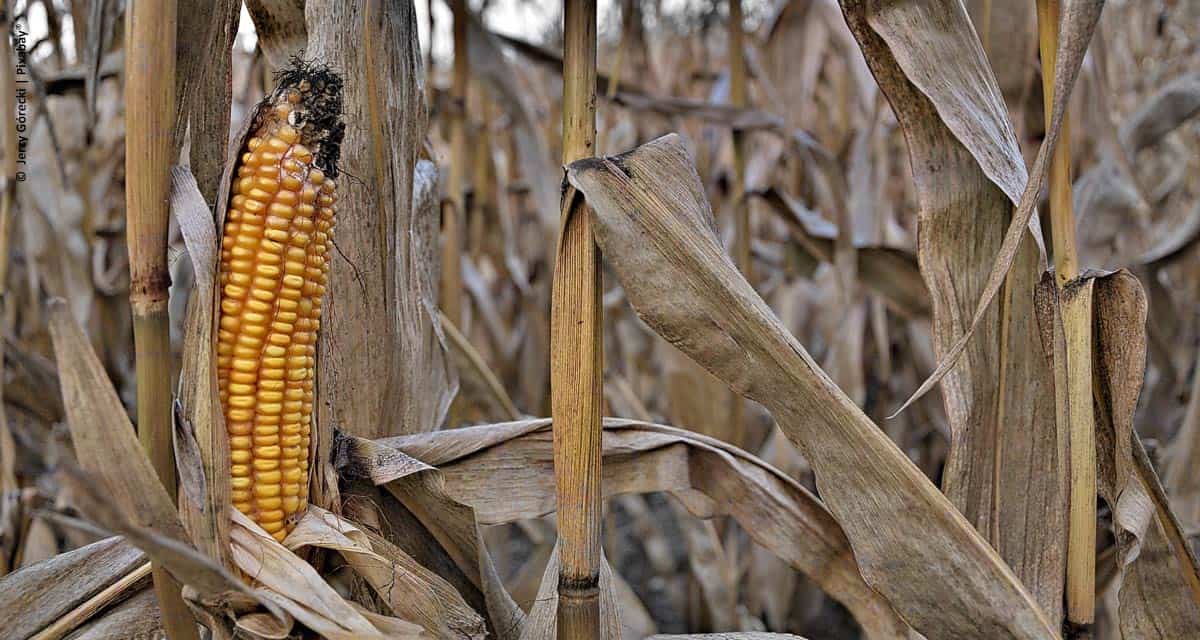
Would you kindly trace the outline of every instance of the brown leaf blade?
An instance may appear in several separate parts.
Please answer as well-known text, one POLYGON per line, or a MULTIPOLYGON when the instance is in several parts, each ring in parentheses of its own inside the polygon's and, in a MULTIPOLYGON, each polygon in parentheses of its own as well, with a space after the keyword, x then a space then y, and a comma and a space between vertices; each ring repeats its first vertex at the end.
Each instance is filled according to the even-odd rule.
POLYGON ((890 602, 903 617, 928 638, 1053 638, 1058 634, 1010 570, 945 497, 830 380, 733 267, 712 232, 711 213, 698 177, 676 136, 667 136, 617 158, 584 160, 569 166, 568 179, 586 195, 596 212, 598 241, 639 316, 662 336, 742 394, 767 406, 785 433, 812 464, 821 493, 849 539, 864 579, 890 602))
POLYGON ((1200 575, 1195 557, 1167 501, 1166 495, 1133 427, 1134 412, 1143 383, 1147 345, 1146 332, 1147 300, 1140 284, 1132 274, 1124 270, 1092 277, 1094 291, 1097 453, 1099 465, 1098 490, 1113 512, 1113 531, 1123 574, 1118 595, 1121 633, 1128 638, 1182 638, 1200 635, 1200 575))
MULTIPOLYGON (((849 541, 824 505, 798 483, 762 461, 725 442, 682 429, 636 421, 607 418, 603 440, 603 490, 605 497, 668 491, 677 497, 692 515, 705 519, 721 515, 731 516, 758 543, 848 608, 872 640, 904 636, 908 628, 880 596, 864 583, 855 564, 849 541)), ((438 468, 449 496, 472 507, 484 524, 499 524, 541 516, 555 511, 554 487, 545 481, 552 475, 550 421, 544 419, 474 427, 388 440, 388 444, 438 468), (502 494, 490 489, 497 486, 507 487, 502 494)))
POLYGON ((90 343, 62 301, 56 300, 49 303, 50 328, 56 355, 69 427, 83 469, 102 478, 110 499, 123 515, 138 524, 180 541, 188 540, 173 503, 160 483, 141 447, 127 415, 90 343))
POLYGON ((332 640, 382 640, 384 636, 325 581, 315 568, 280 544, 243 514, 231 508, 233 525, 231 530, 232 556, 238 567, 259 586, 254 593, 261 601, 274 604, 311 629, 332 640))
MULTIPOLYGON (((482 595, 489 629, 503 640, 519 638, 525 625, 525 616, 504 588, 483 539, 475 510, 447 495, 441 473, 427 464, 385 444, 387 440, 376 441, 354 438, 343 440, 341 473, 343 477, 363 478, 387 489, 424 527, 426 531, 446 553, 457 568, 482 595)), ((407 438, 425 438, 423 434, 407 438)))
MULTIPOLYGON (((1054 106, 1050 125, 1029 174, 1029 179, 1015 202, 1017 206, 996 256, 996 261, 988 275, 985 287, 965 332, 941 358, 936 369, 897 411, 902 411, 930 390, 954 368, 1006 280, 1008 273, 1017 257, 1021 243, 1032 218, 1053 152, 1061 131, 1061 125, 1075 80, 1104 3, 1100 0, 1070 0, 1063 8, 1061 22, 1061 34, 1054 76, 1054 106)), ((846 7, 857 7, 864 3, 847 1, 846 7)))
POLYGON ((419 564, 402 551, 379 537, 371 535, 351 522, 318 507, 310 507, 305 516, 285 541, 287 547, 295 551, 305 547, 323 548, 338 552, 354 570, 365 579, 397 616, 420 625, 438 638, 482 638, 486 633, 483 621, 463 600, 450 584, 419 564))
POLYGON ((90 598, 116 582, 123 576, 145 563, 146 557, 142 552, 118 537, 113 537, 58 555, 0 578, 0 614, 6 622, 5 633, 18 638, 30 637, 67 615, 90 598))
MULTIPOLYGON (((217 390, 216 357, 214 345, 217 317, 217 263, 219 247, 216 226, 195 179, 187 168, 177 167, 172 169, 171 211, 178 223, 196 279, 188 302, 178 396, 180 410, 176 417, 189 425, 196 441, 200 464, 196 471, 205 478, 205 490, 198 505, 190 497, 194 493, 184 492, 189 499, 182 501, 180 512, 184 523, 199 549, 225 566, 231 566, 228 559, 229 521, 223 515, 230 507, 229 456, 227 435, 217 390)), ((216 214, 217 225, 223 223, 234 162, 228 162, 219 187, 216 214)), ((248 130, 253 113, 232 143, 231 158, 235 158, 248 130)))

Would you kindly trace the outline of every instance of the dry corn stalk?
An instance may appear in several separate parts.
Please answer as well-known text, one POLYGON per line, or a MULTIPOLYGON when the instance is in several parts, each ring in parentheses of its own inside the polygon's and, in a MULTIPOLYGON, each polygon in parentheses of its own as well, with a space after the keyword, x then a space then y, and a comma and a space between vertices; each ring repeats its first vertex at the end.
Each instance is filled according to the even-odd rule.
POLYGON ((319 327, 335 214, 337 163, 344 126, 340 121, 342 106, 342 79, 326 69, 296 61, 278 76, 278 86, 260 110, 236 169, 222 241, 220 264, 220 315, 217 345, 218 384, 230 447, 232 504, 281 541, 304 512, 308 496, 308 475, 313 414, 316 337, 319 327))

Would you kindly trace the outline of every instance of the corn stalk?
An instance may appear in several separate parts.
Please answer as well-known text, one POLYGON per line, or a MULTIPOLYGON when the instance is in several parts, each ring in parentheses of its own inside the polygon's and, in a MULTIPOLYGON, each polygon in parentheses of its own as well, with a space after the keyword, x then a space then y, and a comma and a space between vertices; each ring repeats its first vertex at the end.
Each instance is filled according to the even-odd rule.
MULTIPOLYGON (((1065 381, 1060 374, 1055 384, 1067 393, 1057 393, 1059 428, 1068 430, 1069 456, 1069 488, 1066 601, 1068 625, 1086 634, 1094 620, 1095 600, 1096 490, 1096 442, 1092 385, 1092 289, 1089 283, 1078 281, 1079 272, 1072 204, 1069 116, 1064 115, 1061 126, 1061 138, 1054 152, 1049 170, 1049 206, 1056 277, 1062 304, 1066 349, 1065 381)), ((1037 9, 1046 127, 1050 129, 1054 92, 1054 72, 1058 42, 1060 9, 1058 0, 1038 0, 1037 9)))
POLYGON ((462 281, 460 260, 462 251, 462 219, 465 214, 465 184, 468 159, 466 132, 466 110, 469 81, 468 36, 469 9, 466 0, 453 0, 451 4, 453 12, 454 67, 449 116, 450 168, 447 189, 449 197, 443 216, 442 273, 441 305, 444 313, 456 323, 462 323, 462 281))
MULTIPOLYGON (((0 97, 3 101, 3 160, 2 169, 4 182, 0 196, 0 322, 6 325, 9 310, 7 279, 11 241, 11 220, 16 201, 16 189, 18 142, 16 111, 16 87, 12 48, 7 34, 12 30, 6 6, 2 9, 3 19, 0 24, 4 34, 0 43, 0 97)), ((0 402, 0 493, 15 492, 20 488, 14 471, 15 442, 9 427, 6 408, 0 402)), ((0 545, 0 572, 8 573, 11 569, 8 560, 8 544, 0 545)), ((4 395, 4 378, 0 375, 0 396, 4 395)), ((0 341, 0 363, 4 358, 4 345, 0 341)), ((6 333, 8 326, 2 326, 6 333)))
MULTIPOLYGON (((749 203, 745 200, 747 147, 747 133, 735 126, 732 130, 733 158, 733 179, 731 198, 735 219, 735 235, 734 258, 739 269, 749 282, 753 282, 751 258, 751 239, 749 203)), ((748 103, 748 97, 744 48, 743 15, 741 0, 729 0, 730 105, 736 108, 745 108, 748 103)), ((730 442, 741 447, 745 436, 745 404, 735 393, 730 394, 730 442)))
MULTIPOLYGON (((175 71, 176 3, 139 1, 131 3, 126 16, 126 177, 127 240, 131 275, 130 294, 135 342, 138 432, 140 440, 158 476, 173 501, 177 493, 172 434, 171 353, 169 341, 167 244, 168 238, 170 167, 172 163, 172 133, 175 117, 175 71)), ((180 584, 160 566, 155 565, 152 572, 164 627, 170 640, 197 638, 195 623, 181 596, 180 584)))
MULTIPOLYGON (((557 486, 560 559, 558 590, 558 637, 569 640, 599 637, 599 569, 601 561, 601 493, 602 321, 600 256, 590 225, 591 211, 573 189, 567 191, 563 205, 564 212, 552 285, 551 326, 551 397, 554 422, 554 452, 557 486)), ((563 164, 593 155, 595 144, 596 30, 596 0, 564 1, 563 120, 563 164)))

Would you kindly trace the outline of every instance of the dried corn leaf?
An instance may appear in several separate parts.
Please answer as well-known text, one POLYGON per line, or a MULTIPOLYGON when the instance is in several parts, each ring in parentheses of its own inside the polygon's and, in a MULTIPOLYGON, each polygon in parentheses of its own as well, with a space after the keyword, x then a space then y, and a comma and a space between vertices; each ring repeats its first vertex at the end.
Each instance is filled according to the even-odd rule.
MULTIPOLYGON (((843 1, 846 17, 905 132, 920 206, 918 217, 918 256, 932 299, 934 347, 942 363, 913 399, 940 378, 953 438, 942 485, 948 497, 1011 566, 1053 622, 1061 619, 1065 561, 1066 451, 1055 422, 1053 382, 1033 315, 1033 292, 1045 262, 1036 222, 1026 230, 1042 176, 1036 167, 1034 180, 1029 181, 1003 98, 964 9, 931 2, 902 3, 843 1), (1020 241, 1031 232, 1038 244, 1020 241), (1012 216, 1013 204, 1026 207, 1012 216), (998 292, 1002 303, 989 304, 998 292)), ((1062 38, 1075 66, 1059 75, 1055 97, 1068 93, 1091 31, 1062 38)), ((1068 25, 1087 21, 1079 15, 1082 2, 1067 8, 1068 25)))
POLYGON ((197 592, 199 600, 206 603, 219 602, 231 592, 239 592, 244 595, 253 595, 249 588, 231 574, 192 547, 188 542, 166 535, 155 529, 138 523, 110 501, 110 495, 99 488, 103 483, 102 478, 65 466, 58 474, 60 482, 70 491, 80 510, 99 526, 55 515, 62 524, 82 527, 99 534, 119 533, 130 543, 142 550, 153 562, 167 569, 176 580, 197 592))
POLYGON ((388 640, 417 640, 431 638, 420 626, 396 618, 385 616, 371 612, 357 605, 354 605, 357 610, 381 631, 388 640))
POLYGON ((28 638, 65 616, 88 600, 146 562, 144 553, 118 537, 111 537, 75 550, 69 551, 0 578, 0 619, 6 620, 4 634, 18 640, 28 638))
POLYGON ((186 547, 189 539, 180 522, 175 506, 157 477, 139 443, 134 429, 107 375, 83 332, 63 303, 57 300, 49 303, 50 326, 62 387, 63 401, 76 451, 88 453, 78 457, 83 470, 102 479, 102 489, 88 485, 90 491, 105 491, 103 506, 140 527, 147 528, 186 547))
POLYGON ((356 572, 364 578, 397 616, 420 625, 435 637, 451 639, 458 638, 482 638, 486 633, 482 619, 463 600, 450 584, 418 563, 398 548, 377 536, 372 536, 351 522, 318 507, 311 507, 284 543, 295 552, 306 547, 329 549, 338 552, 356 572))
MULTIPOLYGON (((352 614, 351 618, 338 621, 329 617, 325 610, 313 610, 306 607, 297 600, 293 600, 270 589, 260 589, 258 595, 263 601, 271 603, 290 614, 294 619, 313 631, 320 637, 330 640, 383 640, 387 637, 362 614, 347 601, 343 601, 344 606, 339 608, 352 614)), ((247 565, 270 573, 272 569, 266 569, 261 565, 247 563, 247 565)), ((303 588, 303 580, 291 575, 283 580, 295 580, 303 588)), ((236 524, 231 535, 238 536, 236 524)), ((332 596, 340 597, 326 585, 332 596)), ((235 545, 235 557, 238 549, 235 545)))
POLYGON ((203 501, 198 504, 192 499, 196 492, 185 490, 180 506, 181 517, 198 548, 225 566, 231 566, 228 557, 229 520, 222 516, 230 507, 229 454, 227 435, 217 389, 216 350, 214 346, 219 298, 216 294, 218 254, 217 225, 223 225, 236 158, 249 131, 253 113, 234 138, 218 192, 216 210, 216 225, 194 178, 188 169, 176 166, 172 171, 171 211, 178 224, 191 262, 195 280, 188 303, 178 395, 181 418, 189 425, 197 443, 200 467, 184 473, 205 478, 203 501))
MULTIPOLYGON (((904 634, 905 626, 858 574, 846 538, 820 502, 795 482, 750 455, 724 442, 675 428, 628 420, 606 419, 603 443, 603 483, 605 495, 670 491, 694 514, 705 519, 724 514, 734 517, 756 542, 767 548, 841 602, 854 614, 871 638, 893 638, 904 634)), ((542 419, 445 431, 432 434, 389 439, 368 445, 380 452, 386 444, 438 469, 450 497, 473 507, 482 524, 498 524, 546 515, 555 509, 554 485, 545 481, 553 475, 551 421, 542 419), (495 493, 496 485, 507 489, 495 493)))
MULTIPOLYGON (((1062 10, 1054 79, 1053 107, 1049 126, 1026 183, 1021 180, 1023 164, 1006 149, 1004 132, 1010 128, 994 106, 989 120, 975 119, 984 113, 964 107, 971 104, 955 91, 978 94, 981 89, 942 84, 942 69, 932 63, 943 58, 914 55, 921 50, 919 38, 942 32, 942 23, 950 14, 941 14, 941 9, 930 7, 928 2, 910 3, 886 2, 888 9, 901 8, 882 19, 877 12, 862 13, 868 8, 859 0, 846 0, 847 17, 863 19, 855 33, 878 50, 882 43, 875 34, 876 28, 896 39, 903 34, 905 45, 884 49, 892 55, 903 54, 909 65, 902 65, 907 80, 921 90, 938 108, 938 115, 961 143, 968 146, 983 172, 1017 205, 987 278, 985 286, 965 331, 940 359, 938 366, 905 403, 901 410, 926 393, 954 367, 1003 286, 1027 232, 1037 233, 1031 223, 1036 204, 1061 127, 1075 79, 1103 6, 1103 0, 1068 0, 1062 10), (918 17, 924 36, 911 33, 908 21, 918 17), (886 17, 896 18, 893 23, 886 22, 886 17), (987 145, 979 150, 975 144, 987 145)), ((890 78, 886 68, 875 68, 877 78, 890 78)), ((967 51, 977 51, 977 46, 968 46, 967 51)), ((876 60, 868 51, 868 61, 876 60)), ((892 74, 900 69, 892 66, 892 74)))
POLYGON ((1099 466, 1099 491, 1113 511, 1113 525, 1122 575, 1119 596, 1121 633, 1128 638, 1183 638, 1200 636, 1200 573, 1191 547, 1169 507, 1158 478, 1146 457, 1133 426, 1133 417, 1142 385, 1146 356, 1146 297, 1137 279, 1125 270, 1093 278, 1094 288, 1097 453, 1099 466))
POLYGON ((235 623, 236 629, 242 633, 256 639, 285 640, 290 636, 295 624, 295 619, 285 613, 282 619, 256 612, 252 612, 238 617, 235 623))
POLYGON ((65 636, 66 640, 111 640, 115 638, 155 638, 163 636, 160 610, 153 589, 145 588, 127 599, 114 605, 93 620, 77 629, 69 635, 65 636))
POLYGON ((331 640, 382 639, 383 634, 334 590, 310 564, 281 545, 246 516, 231 508, 233 526, 231 530, 232 556, 237 566, 260 587, 255 592, 259 599, 274 604, 314 631, 331 640))
POLYGON ((219 604, 233 591, 256 598, 273 614, 278 611, 221 566, 192 546, 173 503, 162 486, 139 444, 134 430, 104 371, 82 332, 61 302, 52 301, 49 310, 52 336, 57 357, 67 415, 76 450, 95 454, 81 457, 82 471, 64 466, 59 475, 80 509, 104 528, 123 535, 169 572, 172 578, 196 591, 202 603, 219 604))
POLYGON ((588 159, 571 164, 567 173, 571 184, 583 192, 596 212, 597 240, 638 315, 657 332, 740 393, 763 404, 811 464, 822 496, 851 543, 862 576, 916 629, 930 638, 1053 638, 1058 633, 1006 565, 949 502, 907 458, 830 380, 737 272, 714 235, 712 215, 699 179, 677 137, 670 135, 613 159, 588 159))
MULTIPOLYGON (((359 438, 345 438, 339 442, 339 475, 344 478, 369 480, 376 485, 385 487, 423 527, 425 531, 452 560, 457 568, 483 596, 488 630, 503 640, 519 638, 524 628, 525 616, 504 588, 484 543, 475 510, 446 494, 443 477, 438 470, 421 461, 383 443, 359 438)), ((429 436, 416 435, 407 437, 419 438, 430 437, 438 433, 456 433, 460 430, 435 432, 429 436)))

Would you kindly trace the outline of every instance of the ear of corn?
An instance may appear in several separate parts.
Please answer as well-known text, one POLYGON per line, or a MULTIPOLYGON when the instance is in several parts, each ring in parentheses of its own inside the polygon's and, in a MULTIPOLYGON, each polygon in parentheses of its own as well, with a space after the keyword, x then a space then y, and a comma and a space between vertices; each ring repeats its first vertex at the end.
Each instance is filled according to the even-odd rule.
POLYGON ((316 339, 319 328, 336 209, 335 162, 342 126, 315 113, 335 106, 340 113, 340 82, 327 72, 314 79, 306 68, 291 71, 259 113, 254 132, 240 155, 223 232, 220 266, 220 301, 217 349, 219 390, 229 439, 232 504, 281 541, 307 506, 310 451, 313 417, 316 339), (339 95, 328 103, 331 90, 339 95))

